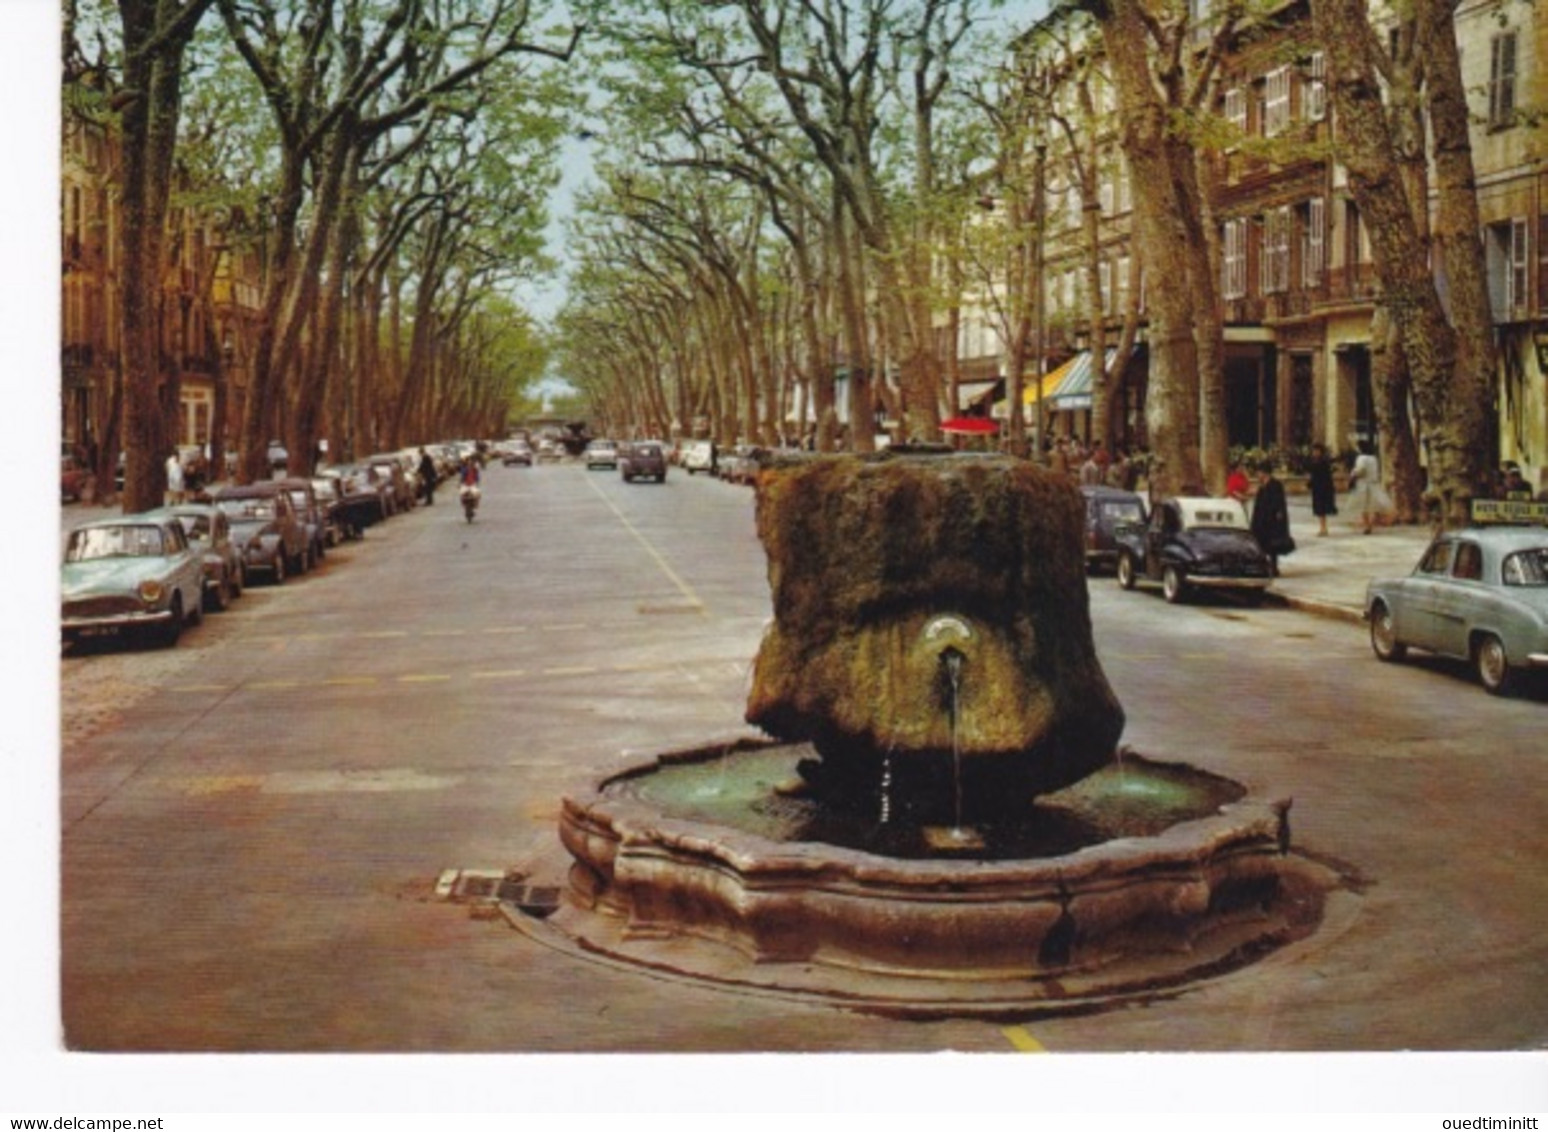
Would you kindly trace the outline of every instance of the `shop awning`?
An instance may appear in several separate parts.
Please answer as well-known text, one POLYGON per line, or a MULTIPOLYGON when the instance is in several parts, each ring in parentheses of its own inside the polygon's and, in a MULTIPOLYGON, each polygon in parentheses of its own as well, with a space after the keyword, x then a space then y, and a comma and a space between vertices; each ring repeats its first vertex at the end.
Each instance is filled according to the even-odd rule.
MULTIPOLYGON (((1047 408, 1053 411, 1071 411, 1089 409, 1091 405, 1092 374, 1091 355, 1089 351, 1083 351, 1044 377, 1041 384, 1042 396, 1047 399, 1047 408)), ((1037 404, 1037 390, 1029 389, 1025 399, 1028 404, 1037 404)), ((1111 365, 1117 350, 1111 348, 1106 351, 1107 366, 1111 365)))

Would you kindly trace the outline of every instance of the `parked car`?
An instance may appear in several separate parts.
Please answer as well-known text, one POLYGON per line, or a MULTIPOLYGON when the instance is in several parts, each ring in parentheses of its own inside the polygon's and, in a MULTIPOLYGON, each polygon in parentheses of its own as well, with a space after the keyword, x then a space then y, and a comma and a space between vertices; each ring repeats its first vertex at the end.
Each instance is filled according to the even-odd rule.
POLYGON ((1470 661, 1486 691, 1498 695, 1510 693, 1523 670, 1548 668, 1548 530, 1541 528, 1475 526, 1445 533, 1433 540, 1410 575, 1399 579, 1373 580, 1366 589, 1365 608, 1373 651, 1381 661, 1402 661, 1410 647, 1470 661))
POLYGON ((637 479, 649 478, 661 483, 665 482, 667 475, 667 462, 662 443, 655 441, 640 441, 628 445, 622 452, 619 458, 618 466, 623 482, 632 482, 637 479))
POLYGON ((1167 499, 1154 509, 1146 523, 1121 523, 1114 531, 1120 549, 1115 572, 1122 588, 1131 589, 1140 582, 1159 582, 1167 602, 1182 602, 1194 587, 1232 590, 1250 601, 1258 601, 1273 579, 1269 559, 1251 532, 1243 505, 1231 498, 1181 497, 1167 499))
POLYGON ((690 475, 700 472, 714 472, 714 450, 712 442, 707 440, 690 441, 682 447, 681 465, 690 475))
POLYGON ((231 535, 229 518, 218 506, 206 503, 176 504, 148 514, 169 515, 180 523, 189 542, 203 553, 204 577, 203 597, 207 607, 216 611, 226 611, 233 599, 240 596, 244 588, 245 578, 241 556, 231 535))
POLYGON ((618 468, 619 453, 617 445, 610 440, 602 439, 597 439, 590 442, 585 449, 584 456, 587 469, 605 468, 614 469, 618 468))
POLYGON ((349 464, 333 469, 339 474, 343 511, 349 524, 360 534, 368 527, 387 518, 392 512, 393 490, 390 481, 368 464, 349 464))
POLYGON ((82 499, 91 475, 91 470, 86 467, 75 454, 66 451, 62 454, 61 477, 61 502, 78 501, 82 499))
POLYGON ((364 462, 376 470, 379 475, 386 479, 390 487, 391 504, 389 514, 408 511, 417 505, 417 500, 402 463, 394 454, 379 454, 365 458, 364 462))
POLYGON ((324 558, 329 544, 328 525, 324 508, 319 502, 311 480, 294 477, 287 477, 274 481, 280 488, 289 494, 297 516, 306 531, 312 564, 316 564, 324 558))
POLYGON ((240 550, 245 576, 256 570, 267 574, 275 584, 282 584, 289 573, 305 574, 311 567, 311 547, 308 533, 296 513, 290 495, 272 480, 251 485, 227 487, 216 494, 214 502, 227 516, 231 524, 232 538, 240 550))
POLYGON ((1115 530, 1121 524, 1144 524, 1147 518, 1145 500, 1135 493, 1103 486, 1081 486, 1081 491, 1085 501, 1086 512, 1085 529, 1085 559, 1087 568, 1116 566, 1120 552, 1115 530))
POLYGON ((311 479, 312 487, 323 516, 327 546, 333 547, 344 541, 361 537, 362 531, 354 525, 345 502, 343 486, 343 477, 337 470, 331 470, 317 472, 311 479))
POLYGON ((190 544, 179 521, 170 515, 141 514, 91 522, 72 529, 66 543, 61 579, 63 641, 67 644, 84 637, 130 629, 151 631, 163 645, 174 645, 186 624, 198 624, 203 617, 204 555, 200 549, 190 544))

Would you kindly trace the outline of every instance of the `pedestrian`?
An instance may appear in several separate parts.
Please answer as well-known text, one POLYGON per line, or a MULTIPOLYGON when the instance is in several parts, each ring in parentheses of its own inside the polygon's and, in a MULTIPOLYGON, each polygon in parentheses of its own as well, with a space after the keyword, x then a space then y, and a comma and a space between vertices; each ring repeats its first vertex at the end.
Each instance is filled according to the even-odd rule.
POLYGON ((1519 464, 1512 461, 1504 465, 1500 498, 1509 501, 1532 501, 1532 490, 1524 477, 1519 464))
POLYGON ((434 505, 434 493, 438 478, 435 462, 425 447, 421 447, 418 469, 425 505, 434 505))
POLYGON ((1103 478, 1103 470, 1097 459, 1096 453, 1093 451, 1087 455, 1084 461, 1080 466, 1079 481, 1082 486, 1092 486, 1101 485, 1103 478))
POLYGON ((1269 558, 1271 575, 1278 577, 1278 557, 1292 553, 1296 545, 1290 531, 1287 502, 1283 484, 1274 476, 1272 464, 1266 461, 1258 466, 1258 483, 1253 505, 1251 524, 1252 533, 1269 558))
POLYGON ((1350 503, 1352 510, 1359 510, 1364 534, 1370 534, 1379 515, 1390 509, 1391 502, 1382 486, 1379 461, 1371 441, 1361 441, 1358 455, 1350 475, 1351 496, 1350 503))
POLYGON ((1226 483, 1225 494, 1245 507, 1251 492, 1251 485, 1246 470, 1245 465, 1240 459, 1231 465, 1226 483))
POLYGON ((1319 523, 1318 537, 1328 536, 1328 516, 1337 514, 1336 493, 1331 459, 1324 444, 1313 443, 1308 464, 1308 482, 1313 512, 1319 523))
POLYGON ((1105 474, 1105 481, 1107 485, 1116 489, 1129 490, 1124 486, 1129 474, 1127 451, 1119 446, 1114 452, 1105 474))
POLYGON ((186 497, 184 468, 176 448, 172 448, 165 465, 167 482, 165 499, 167 506, 184 503, 186 497))
POLYGON ((1058 475, 1067 477, 1071 471, 1068 445, 1065 437, 1061 436, 1055 440, 1050 454, 1049 465, 1051 471, 1058 475))

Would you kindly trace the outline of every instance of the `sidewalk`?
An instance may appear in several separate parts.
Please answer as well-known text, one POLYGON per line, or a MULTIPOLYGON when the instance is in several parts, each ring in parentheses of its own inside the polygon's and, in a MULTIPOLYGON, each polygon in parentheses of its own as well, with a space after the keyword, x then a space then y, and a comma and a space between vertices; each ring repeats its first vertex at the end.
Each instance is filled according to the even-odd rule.
POLYGON ((1368 536, 1361 532, 1358 515, 1341 514, 1330 517, 1328 537, 1317 537, 1318 525, 1307 496, 1289 497, 1291 526, 1298 550, 1280 560, 1281 576, 1267 592, 1270 602, 1277 598, 1288 606, 1314 613, 1356 621, 1361 620, 1366 585, 1371 579, 1404 576, 1410 574, 1430 540, 1430 530, 1423 525, 1377 528, 1368 536))

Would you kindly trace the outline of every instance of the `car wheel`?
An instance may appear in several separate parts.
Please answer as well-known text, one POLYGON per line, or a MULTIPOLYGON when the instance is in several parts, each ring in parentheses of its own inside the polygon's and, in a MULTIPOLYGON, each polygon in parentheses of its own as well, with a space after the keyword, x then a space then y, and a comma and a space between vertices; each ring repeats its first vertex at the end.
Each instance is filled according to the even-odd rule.
POLYGON ((238 563, 234 573, 231 577, 229 587, 231 599, 239 598, 246 586, 245 571, 242 565, 238 563))
POLYGON ((1488 633, 1478 641, 1474 651, 1474 657, 1478 675, 1486 691, 1494 695, 1507 695, 1512 689, 1515 673, 1509 661, 1500 638, 1488 633))
POLYGON ((1131 591, 1136 585, 1136 569, 1134 561, 1130 555, 1125 553, 1119 556, 1115 572, 1117 581, 1121 588, 1131 591))
POLYGON ((220 581, 214 589, 207 592, 208 605, 216 612, 224 612, 229 608, 231 597, 231 589, 229 581, 223 576, 220 581))
POLYGON ((310 572, 312 565, 311 547, 307 544, 303 549, 297 560, 297 574, 304 575, 310 572))
POLYGON ((1403 660, 1407 652, 1407 646, 1397 639, 1394 618, 1388 606, 1383 602, 1377 602, 1372 608, 1370 616, 1370 639, 1373 651, 1378 659, 1385 662, 1394 662, 1403 660))
POLYGON ((169 648, 175 646, 183 629, 184 613, 181 594, 174 594, 171 603, 171 616, 168 622, 161 628, 158 643, 163 647, 169 648))
POLYGON ((188 620, 194 626, 199 626, 203 624, 204 614, 203 589, 201 581, 199 598, 192 603, 192 608, 188 614, 188 620))
POLYGON ((1162 582, 1163 594, 1166 601, 1173 604, 1182 602, 1186 596, 1186 583, 1182 573, 1176 566, 1168 566, 1164 569, 1162 582))
POLYGON ((277 552, 274 561, 272 575, 273 584, 280 585, 285 582, 287 573, 285 556, 282 546, 277 552))

